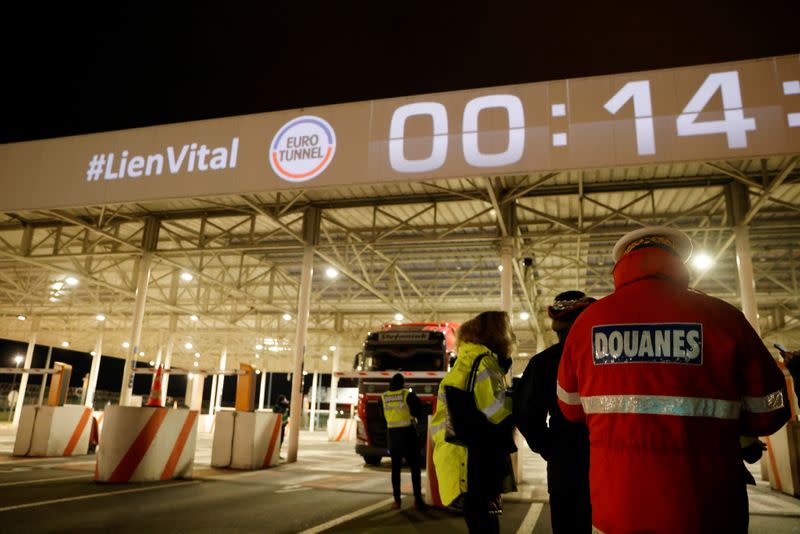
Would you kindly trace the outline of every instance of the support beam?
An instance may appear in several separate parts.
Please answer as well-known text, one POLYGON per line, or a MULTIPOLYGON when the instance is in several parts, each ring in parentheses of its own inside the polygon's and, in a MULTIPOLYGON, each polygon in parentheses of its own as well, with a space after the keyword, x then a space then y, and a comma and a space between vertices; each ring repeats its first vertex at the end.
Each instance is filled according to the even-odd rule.
POLYGON ((125 406, 130 405, 133 386, 133 376, 132 369, 139 350, 144 317, 147 293, 151 271, 152 261, 152 254, 146 251, 139 260, 136 294, 128 353, 126 358, 120 395, 120 405, 125 406))
POLYGON ((297 462, 297 456, 300 425, 302 417, 302 390, 304 358, 306 345, 313 272, 313 262, 316 246, 319 240, 319 231, 321 215, 320 210, 316 208, 310 208, 305 213, 303 223, 305 246, 301 274, 301 282, 298 297, 298 304, 295 343, 294 371, 292 375, 290 412, 293 420, 289 427, 289 439, 287 457, 287 463, 297 462))
MULTIPOLYGON (((215 412, 218 412, 221 406, 222 399, 223 395, 224 383, 225 375, 220 375, 217 383, 217 387, 215 403, 215 412)), ((227 354, 228 350, 226 345, 222 350, 219 360, 219 369, 223 371, 226 369, 227 359, 227 354)))
POLYGON ((313 433, 315 429, 316 417, 316 408, 318 392, 317 393, 318 385, 318 377, 319 373, 316 371, 314 371, 312 377, 310 405, 309 431, 313 433))
POLYGON ((94 404, 94 398, 102 355, 104 330, 104 322, 100 322, 95 343, 90 370, 85 403, 87 407, 93 408, 94 404))
POLYGON ((263 411, 264 405, 266 389, 266 379, 267 371, 262 370, 260 376, 260 389, 258 409, 263 411))
POLYGON ((760 334, 760 330, 753 272, 752 257, 747 219, 747 214, 750 210, 748 188, 744 185, 737 182, 726 185, 726 197, 729 219, 733 228, 736 251, 736 260, 742 307, 742 311, 756 332, 760 334))
MULTIPOLYGON (((18 427, 25 396, 29 375, 26 371, 22 375, 12 423, 12 428, 16 429, 18 427)), ((31 332, 24 362, 24 368, 28 370, 31 366, 32 358, 36 343, 39 326, 39 320, 37 317, 33 322, 31 332)))

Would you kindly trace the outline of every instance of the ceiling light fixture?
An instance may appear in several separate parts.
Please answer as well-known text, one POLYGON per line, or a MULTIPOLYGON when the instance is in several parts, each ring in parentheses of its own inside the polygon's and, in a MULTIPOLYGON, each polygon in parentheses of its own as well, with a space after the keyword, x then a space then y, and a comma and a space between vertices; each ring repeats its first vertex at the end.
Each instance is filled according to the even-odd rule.
POLYGON ((180 274, 180 278, 184 281, 186 282, 190 282, 192 281, 194 277, 191 273, 185 271, 180 274))

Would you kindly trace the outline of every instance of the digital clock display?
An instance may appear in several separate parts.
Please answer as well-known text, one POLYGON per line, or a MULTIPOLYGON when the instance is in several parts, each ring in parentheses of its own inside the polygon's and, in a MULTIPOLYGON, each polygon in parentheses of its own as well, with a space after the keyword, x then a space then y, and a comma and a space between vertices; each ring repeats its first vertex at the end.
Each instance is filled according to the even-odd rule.
POLYGON ((496 172, 522 172, 634 165, 641 163, 737 158, 800 152, 800 59, 792 57, 512 86, 375 102, 372 126, 373 152, 370 159, 374 173, 425 174, 436 176, 470 175, 484 169, 496 172))

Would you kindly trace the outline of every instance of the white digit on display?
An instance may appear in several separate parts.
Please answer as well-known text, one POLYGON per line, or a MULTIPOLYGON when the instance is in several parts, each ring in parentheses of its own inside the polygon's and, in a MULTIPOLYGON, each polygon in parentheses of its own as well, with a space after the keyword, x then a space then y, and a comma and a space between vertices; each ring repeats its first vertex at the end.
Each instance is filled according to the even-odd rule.
POLYGON ((463 115, 462 131, 464 156, 467 163, 476 167, 494 167, 508 165, 518 162, 522 157, 524 150, 525 135, 523 106, 519 98, 513 95, 490 95, 476 98, 471 100, 466 104, 463 115), (479 148, 478 141, 478 120, 480 112, 492 108, 501 108, 506 110, 508 118, 508 143, 506 149, 499 153, 482 153, 479 148))
POLYGON ((421 102, 404 105, 396 109, 392 116, 390 127, 389 152, 391 168, 398 172, 413 173, 433 171, 443 165, 447 156, 448 138, 448 125, 446 108, 442 104, 434 102, 421 102), (428 115, 433 119, 432 148, 430 156, 422 159, 406 159, 404 151, 404 141, 405 125, 408 118, 422 115, 428 115))
POLYGON ((677 119, 677 130, 679 136, 717 134, 722 133, 727 134, 728 148, 747 148, 747 131, 756 130, 755 118, 744 118, 738 71, 729 71, 709 75, 684 109, 677 119), (722 120, 697 122, 699 114, 718 90, 721 91, 724 117, 722 120))
POLYGON ((637 142, 637 151, 639 155, 652 155, 656 153, 655 144, 654 123, 652 113, 652 105, 650 89, 650 82, 646 80, 627 82, 604 106, 609 113, 616 114, 626 102, 632 99, 635 119, 635 126, 637 142))

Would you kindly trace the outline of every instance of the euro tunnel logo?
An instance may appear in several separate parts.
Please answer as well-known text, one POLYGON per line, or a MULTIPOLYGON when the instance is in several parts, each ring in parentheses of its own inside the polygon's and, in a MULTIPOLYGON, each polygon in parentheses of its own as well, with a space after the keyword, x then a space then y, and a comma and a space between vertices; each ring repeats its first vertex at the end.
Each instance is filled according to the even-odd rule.
POLYGON ((270 149, 270 164, 274 172, 283 179, 290 182, 302 182, 310 180, 323 173, 333 159, 336 148, 336 141, 335 132, 328 122, 318 116, 300 116, 286 123, 273 138, 270 149))

